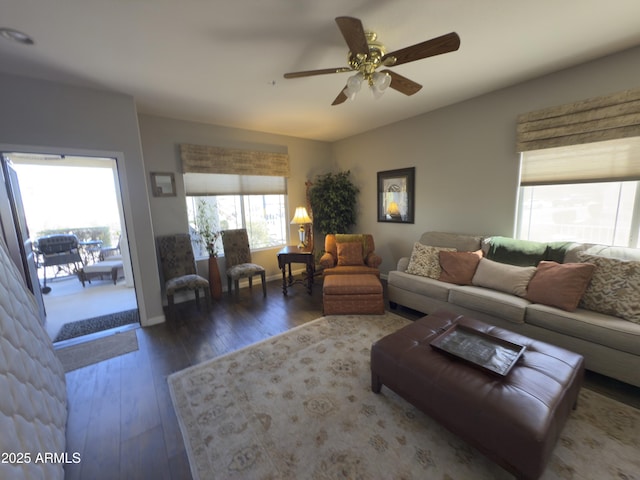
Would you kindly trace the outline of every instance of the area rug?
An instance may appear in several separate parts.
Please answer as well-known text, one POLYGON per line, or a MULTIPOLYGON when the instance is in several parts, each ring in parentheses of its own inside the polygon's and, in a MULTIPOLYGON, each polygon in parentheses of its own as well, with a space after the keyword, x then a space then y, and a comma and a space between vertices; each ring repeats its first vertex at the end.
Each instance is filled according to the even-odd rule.
POLYGON ((55 349, 55 353, 60 360, 66 372, 72 371, 95 363, 138 350, 138 344, 136 330, 132 329, 110 335, 97 339, 62 348, 55 349))
POLYGON ((54 339, 54 343, 105 330, 139 322, 139 313, 137 309, 133 309, 128 311, 118 312, 89 319, 71 322, 64 324, 54 339))
MULTIPOLYGON (((514 477, 385 387, 379 395, 370 391, 370 347, 373 341, 407 324, 408 320, 387 312, 384 316, 332 316, 324 317, 257 344, 173 374, 167 379, 194 479, 510 479, 514 477)), ((637 479, 640 471, 640 411, 583 388, 577 410, 572 412, 542 479, 637 479)))

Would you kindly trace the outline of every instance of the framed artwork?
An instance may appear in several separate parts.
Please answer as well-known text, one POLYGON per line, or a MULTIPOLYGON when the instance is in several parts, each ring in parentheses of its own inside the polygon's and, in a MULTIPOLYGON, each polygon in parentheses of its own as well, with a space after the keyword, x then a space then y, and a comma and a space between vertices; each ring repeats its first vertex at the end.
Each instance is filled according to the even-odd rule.
POLYGON ((378 222, 407 223, 414 223, 415 174, 415 167, 377 172, 378 188, 378 222))
POLYGON ((175 176, 174 173, 169 173, 151 172, 152 190, 153 196, 158 197, 172 197, 176 196, 175 176))

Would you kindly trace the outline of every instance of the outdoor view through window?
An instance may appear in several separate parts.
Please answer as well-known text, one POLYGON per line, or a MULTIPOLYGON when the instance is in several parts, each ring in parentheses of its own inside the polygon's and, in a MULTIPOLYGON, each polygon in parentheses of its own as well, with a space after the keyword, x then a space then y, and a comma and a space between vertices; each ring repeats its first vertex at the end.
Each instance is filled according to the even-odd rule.
MULTIPOLYGON (((285 204, 285 194, 271 194, 269 195, 228 195, 206 196, 186 196, 190 233, 192 237, 195 255, 199 258, 206 257, 207 253, 205 246, 199 241, 201 228, 207 228, 207 221, 212 231, 243 228, 247 229, 251 250, 287 244, 286 239, 287 226, 285 204)), ((222 243, 219 237, 216 246, 218 254, 222 254, 222 243)))
POLYGON ((518 231, 518 238, 537 241, 571 241, 623 246, 637 246, 638 231, 637 210, 638 182, 605 182, 601 183, 584 183, 561 185, 521 186, 518 231))
POLYGON ((105 245, 116 245, 121 232, 120 220, 114 182, 114 172, 111 161, 105 161, 105 168, 74 166, 32 164, 15 162, 14 167, 18 175, 22 199, 30 235, 33 239, 53 233, 77 233, 84 230, 94 232, 89 234, 93 235, 99 230, 105 238, 101 238, 105 245))

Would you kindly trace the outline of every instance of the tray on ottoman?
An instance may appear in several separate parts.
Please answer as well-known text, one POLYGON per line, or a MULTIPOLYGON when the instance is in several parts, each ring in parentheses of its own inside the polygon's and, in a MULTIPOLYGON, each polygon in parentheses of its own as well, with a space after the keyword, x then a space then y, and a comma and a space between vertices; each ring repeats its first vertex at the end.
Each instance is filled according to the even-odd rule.
POLYGON ((511 370, 523 353, 526 347, 460 324, 455 324, 429 343, 432 347, 445 353, 468 362, 486 372, 500 376, 506 376, 511 370))

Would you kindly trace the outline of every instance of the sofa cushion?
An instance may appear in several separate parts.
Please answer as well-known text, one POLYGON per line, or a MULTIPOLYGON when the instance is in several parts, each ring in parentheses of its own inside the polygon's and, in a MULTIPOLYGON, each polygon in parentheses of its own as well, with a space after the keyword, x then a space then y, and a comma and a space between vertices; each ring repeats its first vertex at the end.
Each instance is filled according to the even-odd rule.
POLYGON ((486 257, 491 260, 512 265, 525 266, 535 266, 541 261, 546 259, 548 244, 526 240, 519 240, 511 238, 498 236, 494 236, 487 239, 488 245, 488 249, 486 253, 486 257))
POLYGON ((562 264, 551 261, 541 261, 528 285, 526 298, 532 302, 553 306, 569 311, 575 311, 592 277, 595 265, 587 263, 574 263, 562 264))
POLYGON ((612 315, 640 324, 640 262, 622 260, 591 255, 579 252, 578 257, 581 261, 595 264, 595 269, 591 281, 582 298, 580 305, 589 310, 612 315))
POLYGON ((475 251, 481 248, 483 237, 475 235, 460 234, 444 232, 424 232, 419 241, 424 245, 452 248, 458 251, 475 251))
POLYGON ((364 265, 363 256, 363 247, 362 242, 336 242, 338 259, 337 266, 351 266, 364 265))
POLYGON ((516 323, 524 323, 525 313, 527 306, 531 304, 528 300, 509 294, 485 288, 473 286, 454 286, 450 289, 448 302, 457 305, 488 314, 516 323))
POLYGON ((439 280, 460 285, 471 285, 473 277, 477 268, 479 262, 482 257, 482 251, 478 250, 474 252, 458 252, 440 251, 439 254, 441 272, 439 280))
POLYGON ((573 337, 637 355, 640 355, 640 325, 604 314, 579 308, 573 312, 566 311, 540 304, 532 304, 527 309, 525 317, 526 323, 573 337))
POLYGON ((435 279, 439 278, 441 271, 439 260, 439 252, 442 250, 449 251, 453 251, 456 249, 439 247, 427 246, 415 241, 414 246, 407 269, 407 273, 418 275, 435 279))
POLYGON ((414 293, 427 296, 434 299, 446 302, 448 299, 450 289, 455 285, 450 283, 444 282, 426 277, 422 277, 397 271, 390 271, 388 275, 388 284, 401 289, 414 293))
POLYGON ((479 263, 472 280, 473 285, 489 288, 523 297, 527 294, 527 286, 536 269, 535 267, 521 267, 502 263, 490 260, 486 258, 482 258, 479 263))

